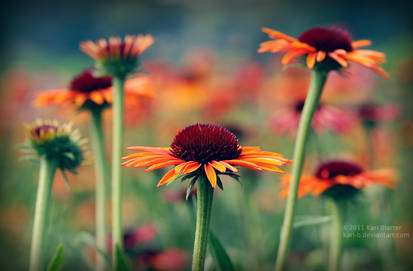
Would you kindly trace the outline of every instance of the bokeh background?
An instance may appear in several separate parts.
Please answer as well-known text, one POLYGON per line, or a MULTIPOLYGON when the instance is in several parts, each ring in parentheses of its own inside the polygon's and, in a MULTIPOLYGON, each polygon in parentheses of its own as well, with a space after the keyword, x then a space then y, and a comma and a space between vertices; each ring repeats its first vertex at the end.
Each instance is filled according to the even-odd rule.
MULTIPOLYGON (((153 99, 144 99, 136 106, 126 108, 125 145, 169 146, 177 129, 198 122, 218 123, 232 129, 239 137, 242 145, 260 145, 265 149, 282 153, 291 159, 295 134, 282 131, 276 121, 299 102, 309 83, 308 71, 294 68, 283 70, 279 56, 257 53, 258 44, 268 38, 260 30, 264 25, 294 36, 313 26, 337 26, 348 29, 354 39, 369 39, 373 41, 372 49, 387 53, 388 62, 384 66, 391 76, 390 80, 383 79, 372 72, 354 65, 344 74, 331 74, 322 102, 334 106, 346 112, 337 119, 350 118, 343 130, 332 126, 313 134, 310 138, 305 172, 310 175, 320 162, 333 158, 351 159, 370 169, 393 168, 399 173, 399 185, 394 191, 380 187, 370 187, 349 206, 346 225, 386 225, 399 227, 385 232, 409 233, 401 238, 344 238, 343 270, 412 270, 413 265, 412 158, 413 131, 412 104, 413 67, 411 9, 407 1, 210 1, 156 0, 152 1, 69 1, 30 2, 16 1, 4 3, 1 16, 0 111, 1 153, 0 174, 0 266, 2 270, 23 270, 27 269, 38 169, 38 165, 19 161, 20 154, 15 145, 25 140, 23 124, 40 117, 71 121, 88 137, 89 117, 69 108, 33 108, 33 100, 40 91, 67 87, 72 77, 94 63, 78 49, 80 41, 115 35, 149 33, 155 37, 155 44, 142 55, 143 70, 151 79, 151 87, 156 93, 153 99), (390 108, 389 115, 368 126, 358 113, 361 106, 372 103, 390 108)), ((125 169, 124 224, 126 230, 135 236, 127 252, 133 267, 148 270, 189 270, 193 235, 192 203, 181 198, 186 185, 179 182, 157 189, 155 185, 163 172, 146 173, 140 169, 125 169)), ((273 174, 257 174, 244 169, 241 184, 228 180, 224 180, 224 191, 216 193, 212 221, 212 227, 228 251, 238 270, 271 270, 274 263, 285 202, 278 197, 280 176, 273 174)), ((87 242, 94 232, 94 173, 91 165, 70 176, 71 190, 66 187, 59 173, 55 179, 46 253, 50 258, 59 243, 65 245, 64 270, 92 270, 94 250, 87 242)), ((325 270, 327 260, 328 224, 318 224, 295 228, 288 261, 288 270, 325 270)), ((298 201, 297 220, 326 215, 323 199, 307 196, 298 201)), ((108 109, 105 115, 106 147, 109 161, 111 146, 111 113, 108 109)), ((207 268, 215 270, 210 256, 207 260, 207 268)))

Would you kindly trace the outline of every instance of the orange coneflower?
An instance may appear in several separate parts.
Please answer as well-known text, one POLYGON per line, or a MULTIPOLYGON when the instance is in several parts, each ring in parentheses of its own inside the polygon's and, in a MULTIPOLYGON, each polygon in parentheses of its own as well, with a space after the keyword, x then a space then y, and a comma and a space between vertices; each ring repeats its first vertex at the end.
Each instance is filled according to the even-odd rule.
MULTIPOLYGON (((77 106, 82 109, 90 108, 91 109, 98 107, 104 108, 111 104, 113 100, 112 77, 110 76, 98 76, 95 69, 86 69, 75 77, 71 82, 68 89, 62 89, 50 90, 39 93, 33 104, 37 107, 41 107, 55 105, 75 104, 77 106)), ((136 104, 139 99, 143 97, 153 97, 153 91, 149 86, 149 79, 146 77, 136 77, 126 81, 125 86, 126 102, 133 104, 136 104)))
MULTIPOLYGON (((338 134, 342 134, 350 130, 357 122, 356 114, 348 110, 346 110, 336 106, 320 103, 315 111, 312 123, 312 127, 317 134, 329 130, 331 130, 338 134)), ((295 135, 299 125, 299 121, 301 116, 304 105, 304 100, 297 100, 296 102, 288 105, 283 111, 273 115, 269 121, 270 126, 273 131, 279 134, 295 135)))
POLYGON ((101 39, 96 42, 90 41, 90 40, 82 42, 80 45, 81 50, 87 54, 96 61, 98 66, 111 75, 123 77, 130 73, 138 64, 138 59, 142 52, 152 45, 154 41, 153 37, 150 35, 139 35, 135 36, 131 35, 126 35, 123 41, 118 37, 111 37, 107 40, 101 39))
POLYGON ((101 39, 96 42, 88 41, 82 42, 80 46, 82 51, 83 51, 91 57, 96 60, 101 61, 118 58, 128 59, 129 58, 136 58, 144 51, 153 44, 154 40, 151 35, 140 35, 135 36, 131 35, 126 36, 123 41, 118 37, 110 37, 108 41, 104 39, 101 39))
POLYGON ((289 36, 278 31, 267 28, 261 30, 274 40, 268 41, 261 43, 258 52, 270 52, 274 53, 281 52, 286 52, 282 60, 282 64, 288 64, 296 58, 305 55, 307 67, 311 69, 315 68, 328 71, 333 70, 337 70, 343 67, 347 67, 349 62, 358 63, 376 72, 387 79, 390 76, 381 68, 380 63, 385 63, 385 54, 377 51, 360 49, 358 48, 369 46, 372 42, 368 40, 362 40, 352 41, 348 32, 337 28, 316 27, 308 30, 301 34, 297 39, 289 36))
MULTIPOLYGON (((298 196, 301 197, 311 192, 315 196, 323 195, 330 196, 334 198, 342 198, 354 195, 358 191, 363 188, 373 184, 377 184, 394 189, 396 186, 394 170, 388 169, 383 169, 372 171, 365 171, 361 166, 356 163, 343 160, 330 160, 320 165, 315 172, 314 176, 302 176, 298 192, 298 196)), ((281 197, 286 197, 290 191, 288 187, 290 180, 290 175, 285 175, 283 179, 282 186, 281 197)))
POLYGON ((284 172, 277 166, 284 166, 292 162, 277 153, 261 151, 259 147, 241 147, 235 135, 224 128, 216 125, 204 124, 196 124, 185 128, 176 135, 174 140, 169 148, 137 147, 129 147, 129 149, 141 152, 129 155, 123 158, 126 162, 121 165, 129 167, 148 167, 145 171, 150 171, 168 166, 176 166, 162 177, 157 186, 161 186, 172 181, 181 174, 187 174, 191 173, 195 176, 205 175, 213 188, 217 185, 221 186, 220 180, 217 174, 226 174, 228 169, 229 176, 239 171, 233 166, 241 166, 259 171, 266 170, 280 173, 284 172))

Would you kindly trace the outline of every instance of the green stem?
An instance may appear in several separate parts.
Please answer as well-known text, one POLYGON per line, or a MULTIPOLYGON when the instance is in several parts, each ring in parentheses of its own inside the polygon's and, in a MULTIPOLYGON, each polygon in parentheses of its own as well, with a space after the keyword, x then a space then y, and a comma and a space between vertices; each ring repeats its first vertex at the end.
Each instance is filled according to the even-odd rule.
MULTIPOLYGON (((92 125, 91 130, 93 150, 95 155, 96 192, 96 244, 103 252, 107 253, 107 228, 106 224, 107 214, 106 216, 107 211, 106 207, 107 203, 108 183, 107 185, 106 173, 107 163, 105 158, 104 141, 102 126, 102 110, 91 110, 92 120, 92 125)), ((96 270, 101 271, 106 269, 106 262, 104 257, 101 253, 97 251, 96 254, 97 259, 96 264, 96 270)))
POLYGON ((295 146, 293 158, 292 174, 291 179, 282 228, 280 236, 280 241, 277 258, 275 269, 277 271, 283 270, 288 250, 292 229, 295 206, 300 178, 304 161, 305 149, 306 144, 313 116, 317 108, 327 77, 328 73, 319 71, 314 71, 309 89, 300 120, 298 130, 295 146))
POLYGON ((114 97, 113 102, 113 138, 112 161, 112 226, 113 250, 112 248, 113 256, 113 264, 116 268, 118 262, 117 255, 117 247, 122 251, 123 247, 122 218, 122 181, 121 160, 123 145, 123 135, 124 125, 123 121, 124 103, 124 78, 120 77, 114 77, 113 80, 114 97))
POLYGON ((342 251, 343 217, 343 211, 338 202, 333 199, 329 199, 329 203, 331 210, 331 214, 332 218, 330 236, 329 266, 328 271, 338 271, 339 269, 342 251))
POLYGON ((52 161, 50 161, 43 157, 41 160, 40 169, 39 179, 36 202, 31 247, 30 262, 29 271, 36 271, 43 270, 42 260, 43 254, 42 252, 44 236, 46 228, 46 223, 48 207, 50 199, 54 176, 56 171, 56 164, 52 161))
POLYGON ((211 186, 209 182, 206 177, 202 177, 198 180, 197 187, 197 203, 196 226, 195 237, 193 253, 192 271, 203 271, 207 248, 208 241, 208 237, 210 221, 212 207, 213 195, 214 190, 211 186))

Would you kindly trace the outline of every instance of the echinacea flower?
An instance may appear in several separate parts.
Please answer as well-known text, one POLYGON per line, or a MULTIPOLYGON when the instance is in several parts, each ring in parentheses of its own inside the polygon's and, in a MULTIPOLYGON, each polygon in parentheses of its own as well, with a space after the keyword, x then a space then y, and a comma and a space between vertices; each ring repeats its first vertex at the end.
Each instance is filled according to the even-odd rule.
POLYGON ((40 161, 40 169, 36 200, 35 212, 31 246, 30 262, 29 271, 35 271, 44 270, 42 261, 43 259, 43 245, 44 237, 47 226, 47 220, 51 193, 56 170, 60 169, 65 179, 64 169, 73 172, 77 169, 85 159, 86 154, 84 145, 88 141, 81 139, 78 130, 73 131, 70 124, 61 125, 56 121, 46 121, 38 120, 31 124, 26 126, 27 139, 23 147, 24 153, 34 153, 40 161))
POLYGON ((266 170, 280 173, 284 173, 278 166, 284 166, 292 162, 277 153, 261 151, 259 147, 244 147, 240 146, 236 137, 226 129, 217 125, 203 124, 196 124, 187 127, 181 131, 178 132, 169 148, 138 147, 128 147, 128 149, 140 152, 122 158, 127 161, 121 165, 128 167, 147 167, 146 172, 168 166, 174 166, 174 168, 164 175, 157 185, 159 187, 172 181, 180 175, 192 173, 194 177, 204 173, 213 188, 220 182, 218 174, 233 173, 239 172, 234 166, 240 166, 259 171, 266 170))
POLYGON ((384 122, 393 121, 397 119, 400 115, 401 109, 399 105, 386 105, 366 104, 362 104, 359 109, 359 116, 362 121, 367 124, 373 125, 373 126, 379 123, 384 122))
POLYGON ((64 124, 60 124, 56 121, 42 120, 38 119, 34 123, 26 125, 26 132, 28 139, 24 146, 36 154, 40 158, 44 157, 46 159, 55 162, 58 169, 73 171, 82 164, 87 156, 88 151, 86 147, 87 139, 82 139, 78 130, 73 130, 71 123, 64 124))
POLYGON ((139 152, 123 157, 126 161, 121 165, 129 167, 148 167, 145 171, 150 171, 168 166, 174 166, 174 168, 167 172, 158 183, 158 187, 171 182, 180 175, 184 174, 183 180, 192 178, 187 190, 187 198, 196 181, 197 184, 197 208, 195 236, 193 253, 192 270, 201 271, 204 267, 211 214, 214 189, 218 186, 223 189, 219 174, 227 175, 236 179, 238 178, 236 165, 259 171, 266 170, 280 173, 284 173, 278 166, 284 166, 292 162, 280 154, 269 152, 261 151, 259 147, 241 147, 234 134, 221 126, 208 124, 196 124, 187 127, 177 133, 170 147, 164 148, 142 147, 138 146, 128 148, 139 152))
POLYGON ((359 48, 371 45, 371 41, 367 40, 361 40, 353 41, 347 31, 336 28, 316 27, 308 30, 301 34, 297 39, 270 28, 262 28, 262 31, 274 40, 267 41, 260 44, 259 53, 268 52, 275 53, 282 52, 286 52, 282 60, 282 64, 288 64, 298 57, 303 56, 305 57, 307 68, 328 71, 341 69, 348 66, 349 62, 360 64, 376 72, 385 78, 389 79, 389 76, 383 69, 380 64, 385 62, 385 54, 377 51, 361 49, 359 48))
MULTIPOLYGON (((131 250, 135 248, 136 246, 145 244, 151 241, 156 238, 157 234, 157 230, 155 225, 147 223, 133 230, 128 231, 124 233, 123 239, 124 243, 124 248, 127 250, 131 250)), ((113 247, 111 235, 108 239, 108 250, 111 251, 113 247)))
MULTIPOLYGON (((320 165, 316 170, 314 176, 302 176, 298 192, 298 196, 301 197, 310 193, 315 196, 324 195, 337 199, 350 197, 362 189, 375 184, 384 186, 393 189, 396 187, 395 174, 393 170, 389 169, 382 169, 371 171, 367 171, 356 163, 343 160, 330 160, 320 165)), ((290 181, 290 176, 286 174, 283 178, 281 196, 283 198, 287 196, 289 192, 288 185, 290 181)))
MULTIPOLYGON (((80 109, 99 110, 107 107, 112 104, 113 100, 112 76, 98 76, 96 69, 86 69, 76 76, 73 79, 70 83, 69 88, 44 91, 38 94, 33 104, 37 107, 54 106, 52 105, 58 106, 74 104, 80 109)), ((139 99, 144 98, 151 98, 153 95, 153 91, 150 85, 149 78, 145 77, 135 77, 125 81, 125 88, 126 102, 135 106, 139 99)))
POLYGON ((123 41, 118 37, 111 37, 107 40, 105 39, 101 39, 96 42, 90 41, 81 42, 80 46, 81 50, 87 54, 96 61, 99 68, 111 75, 116 76, 124 77, 128 74, 133 71, 134 68, 138 66, 139 55, 154 43, 154 38, 150 35, 139 35, 135 36, 131 35, 126 35, 123 41))
POLYGON ((188 257, 186 251, 176 248, 168 248, 164 250, 158 249, 147 249, 142 252, 140 252, 137 258, 136 263, 140 269, 147 270, 170 271, 177 271, 184 270, 188 260, 188 257))
MULTIPOLYGON (((316 133, 320 133, 330 129, 336 133, 341 134, 346 132, 353 127, 357 122, 357 118, 355 114, 350 111, 342 109, 336 106, 320 103, 315 111, 312 123, 312 127, 316 133)), ((291 136, 295 135, 297 130, 304 105, 304 100, 297 100, 295 104, 291 104, 286 108, 280 112, 278 112, 271 117, 270 122, 270 126, 273 131, 279 134, 287 134, 291 136)))

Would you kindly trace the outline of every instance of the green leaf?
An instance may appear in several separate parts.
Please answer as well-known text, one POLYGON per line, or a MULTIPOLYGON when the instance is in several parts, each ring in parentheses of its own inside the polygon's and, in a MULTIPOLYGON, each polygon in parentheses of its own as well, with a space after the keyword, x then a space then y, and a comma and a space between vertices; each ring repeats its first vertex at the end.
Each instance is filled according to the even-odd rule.
POLYGON ((188 200, 189 197, 195 183, 197 179, 197 177, 194 177, 189 184, 187 188, 186 193, 185 199, 188 200))
POLYGON ((224 189, 223 190, 223 185, 221 180, 218 174, 217 176, 217 184, 219 188, 223 191, 224 189))
POLYGON ((122 250, 119 246, 118 244, 116 247, 116 259, 117 261, 115 267, 115 271, 131 271, 131 269, 129 265, 129 263, 122 250))
POLYGON ((75 160, 75 157, 73 153, 69 152, 66 152, 62 154, 67 157, 67 158, 71 160, 75 160))
POLYGON ((326 223, 330 221, 331 221, 331 216, 313 217, 309 216, 311 217, 307 217, 299 219, 299 221, 295 222, 293 225, 294 228, 298 228, 303 226, 316 225, 326 223))
POLYGON ((64 170, 62 170, 64 169, 60 170, 63 177, 63 179, 69 190, 71 189, 70 182, 69 184, 68 178, 64 170))
POLYGON ((96 244, 95 237, 91 234, 87 232, 81 232, 76 236, 75 241, 76 242, 84 246, 91 246, 95 248, 97 252, 99 252, 104 258, 107 264, 110 265, 110 262, 108 257, 106 253, 96 244))
POLYGON ((225 249, 215 234, 212 230, 210 230, 209 235, 209 240, 211 255, 212 253, 216 265, 219 271, 233 271, 235 270, 231 260, 225 249))
POLYGON ((182 176, 181 178, 181 182, 185 182, 184 181, 193 177, 199 178, 197 177, 199 177, 199 173, 198 170, 193 172, 192 172, 182 176))
POLYGON ((19 160, 20 162, 25 161, 32 162, 38 164, 40 163, 39 159, 37 157, 33 156, 23 156, 19 158, 19 160))
POLYGON ((58 247, 55 255, 51 262, 48 264, 47 271, 59 271, 61 268, 63 261, 63 255, 64 249, 63 245, 59 245, 58 247))
POLYGON ((238 182, 240 181, 240 175, 236 174, 232 172, 226 172, 224 173, 219 173, 219 175, 224 175, 228 176, 232 178, 238 182))

